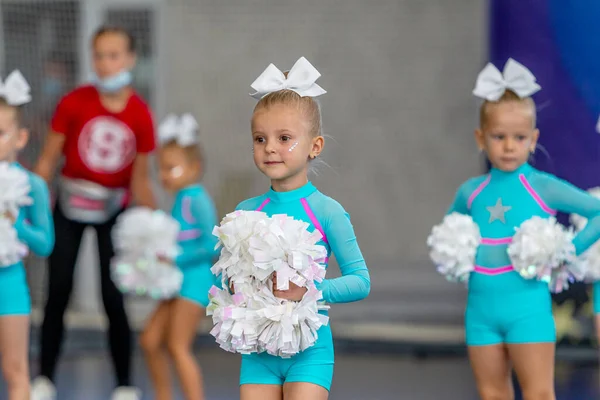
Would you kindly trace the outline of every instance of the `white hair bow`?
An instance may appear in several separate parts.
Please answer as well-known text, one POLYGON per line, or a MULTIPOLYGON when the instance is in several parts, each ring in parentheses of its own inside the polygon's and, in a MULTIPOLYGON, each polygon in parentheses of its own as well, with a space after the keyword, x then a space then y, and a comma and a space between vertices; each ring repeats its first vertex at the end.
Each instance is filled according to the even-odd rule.
POLYGON ((180 146, 185 147, 193 145, 198 143, 198 137, 197 135, 198 125, 194 117, 191 114, 187 113, 179 117, 173 114, 169 114, 160 125, 158 130, 160 143, 163 144, 173 140, 180 146))
POLYGON ((288 73, 286 78, 285 74, 277 68, 274 64, 270 64, 256 80, 250 86, 257 92, 249 94, 254 98, 259 99, 273 92, 286 89, 291 90, 297 93, 302 97, 316 97, 326 93, 326 91, 314 82, 322 75, 305 57, 300 57, 288 73))
POLYGON ((521 98, 528 97, 542 89, 540 85, 536 83, 536 79, 532 72, 523 65, 510 58, 505 65, 502 74, 493 64, 488 63, 484 69, 479 73, 473 94, 478 97, 491 101, 498 101, 507 89, 514 92, 521 98))
POLYGON ((19 106, 31 102, 30 87, 26 80, 19 70, 15 70, 7 76, 4 82, 0 82, 0 97, 4 98, 9 105, 14 106, 19 106))

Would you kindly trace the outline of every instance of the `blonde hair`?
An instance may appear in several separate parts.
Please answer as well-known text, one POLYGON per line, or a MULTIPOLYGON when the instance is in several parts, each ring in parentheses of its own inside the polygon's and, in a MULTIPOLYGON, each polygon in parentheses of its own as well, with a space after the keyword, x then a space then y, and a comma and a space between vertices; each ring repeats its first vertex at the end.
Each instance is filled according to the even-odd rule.
POLYGON ((6 99, 5 97, 0 96, 0 108, 4 108, 12 110, 14 112, 14 116, 16 123, 19 128, 22 128, 22 106, 18 106, 10 105, 6 99))
POLYGON ((322 126, 321 107, 317 100, 311 97, 303 97, 291 90, 286 89, 270 93, 261 99, 254 108, 254 114, 263 109, 268 109, 274 105, 281 104, 299 109, 304 116, 308 125, 309 134, 314 137, 322 135, 322 126))
POLYGON ((507 89, 501 97, 496 101, 491 101, 485 100, 482 104, 480 110, 480 127, 484 127, 486 125, 489 114, 491 109, 496 105, 502 103, 507 103, 511 102, 518 103, 525 107, 529 108, 531 113, 532 119, 532 124, 534 129, 536 126, 536 106, 534 100, 530 97, 520 98, 516 93, 512 91, 507 89))
POLYGON ((184 154, 188 161, 193 162, 199 162, 203 168, 204 161, 203 152, 200 144, 194 144, 187 146, 182 146, 178 144, 176 140, 171 140, 161 145, 160 149, 169 149, 173 148, 180 149, 184 154))

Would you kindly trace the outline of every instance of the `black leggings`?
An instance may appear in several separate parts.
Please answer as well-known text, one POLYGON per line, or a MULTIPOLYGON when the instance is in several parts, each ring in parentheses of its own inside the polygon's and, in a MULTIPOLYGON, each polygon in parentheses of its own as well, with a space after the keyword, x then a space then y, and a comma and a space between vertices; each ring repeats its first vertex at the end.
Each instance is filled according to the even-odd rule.
MULTIPOLYGON (((56 239, 55 248, 49 259, 48 291, 41 334, 41 375, 53 380, 61 348, 64 330, 63 317, 69 301, 73 286, 74 271, 78 253, 84 231, 88 225, 67 219, 57 204, 54 213, 54 220, 56 239)), ((110 261, 114 253, 111 236, 111 231, 118 217, 115 217, 105 223, 89 225, 96 230, 100 263, 100 275, 102 298, 105 311, 109 321, 108 339, 118 386, 129 386, 132 345, 132 335, 124 307, 123 296, 111 279, 110 272, 110 261)))

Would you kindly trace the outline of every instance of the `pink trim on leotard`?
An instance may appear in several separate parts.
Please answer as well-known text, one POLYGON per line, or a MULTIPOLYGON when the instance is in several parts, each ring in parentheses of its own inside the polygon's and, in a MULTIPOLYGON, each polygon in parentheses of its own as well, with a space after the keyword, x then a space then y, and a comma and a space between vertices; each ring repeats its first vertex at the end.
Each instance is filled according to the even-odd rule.
POLYGON ((191 209, 191 197, 187 196, 183 198, 182 203, 182 216, 184 220, 185 221, 190 224, 194 224, 197 222, 192 214, 191 209))
POLYGON ((263 208, 270 202, 270 198, 266 198, 260 205, 256 210, 257 211, 262 211, 263 208))
POLYGON ((481 192, 489 183, 491 179, 491 175, 488 175, 486 179, 473 191, 468 200, 467 204, 467 208, 470 209, 472 204, 472 203, 475 199, 481 192))
POLYGON ((189 229, 187 230, 183 230, 179 232, 177 239, 179 241, 184 241, 196 239, 200 237, 201 235, 201 230, 199 229, 189 229))
POLYGON ((492 246, 503 245, 512 243, 512 237, 506 237, 504 238, 482 238, 481 240, 481 244, 486 245, 492 246))
POLYGON ((524 174, 520 174, 519 177, 520 181, 529 193, 542 209, 547 213, 551 215, 556 215, 557 211, 552 209, 545 203, 541 197, 530 184, 524 174))
POLYGON ((504 266, 496 268, 490 268, 477 265, 474 267, 474 271, 481 274, 488 275, 497 275, 509 272, 514 271, 514 267, 511 265, 504 266))
POLYGON ((310 207, 306 199, 304 197, 300 200, 304 208, 306 213, 311 221, 316 230, 318 230, 322 235, 322 240, 326 243, 328 243, 328 241, 324 231, 322 227, 314 213, 310 207))

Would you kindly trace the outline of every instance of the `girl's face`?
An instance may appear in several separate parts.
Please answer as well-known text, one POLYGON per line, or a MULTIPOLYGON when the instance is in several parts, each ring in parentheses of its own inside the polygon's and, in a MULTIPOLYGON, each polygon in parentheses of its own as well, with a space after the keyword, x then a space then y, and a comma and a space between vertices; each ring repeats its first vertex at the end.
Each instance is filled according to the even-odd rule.
POLYGON ((308 181, 307 174, 309 160, 318 156, 322 150, 324 143, 323 136, 314 137, 310 134, 307 121, 300 108, 290 106, 283 104, 276 104, 266 108, 260 108, 254 113, 252 121, 252 130, 254 161, 259 170, 271 179, 273 189, 277 191, 288 191, 301 187, 308 181))
POLYGON ((164 188, 171 192, 176 192, 199 181, 202 171, 201 163, 196 160, 191 160, 188 154, 186 154, 185 150, 178 146, 173 145, 161 148, 159 154, 160 178, 164 188))
POLYGON ((535 149, 539 133, 533 126, 531 111, 528 106, 517 102, 505 102, 492 105, 488 111, 485 126, 475 131, 475 135, 479 147, 486 152, 488 158, 494 167, 503 171, 512 172, 528 161, 529 156, 535 149))
POLYGON ((28 132, 25 128, 20 128, 16 118, 17 112, 13 107, 7 106, 0 106, 0 161, 4 161, 11 162, 16 161, 18 152, 25 147, 28 141, 28 132))
POLYGON ((128 39, 125 35, 117 32, 109 32, 97 37, 93 45, 93 63, 96 74, 99 78, 103 79, 114 76, 125 70, 132 70, 135 64, 135 57, 134 53, 130 51, 128 39))

